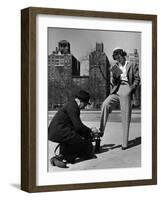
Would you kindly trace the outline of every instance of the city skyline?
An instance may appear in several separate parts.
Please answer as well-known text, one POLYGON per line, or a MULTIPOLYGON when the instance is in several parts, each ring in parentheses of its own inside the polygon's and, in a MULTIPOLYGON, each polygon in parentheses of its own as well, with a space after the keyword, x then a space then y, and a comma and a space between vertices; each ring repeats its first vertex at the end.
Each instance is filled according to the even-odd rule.
POLYGON ((96 43, 103 43, 104 45, 104 51, 109 59, 110 63, 111 62, 113 61, 112 56, 113 49, 117 47, 123 48, 127 53, 132 53, 136 48, 138 51, 140 57, 141 53, 141 34, 140 32, 136 32, 114 31, 90 30, 59 28, 55 28, 52 27, 48 28, 48 55, 52 53, 58 46, 58 42, 61 40, 66 40, 70 43, 71 47, 71 54, 73 54, 80 62, 86 58, 89 54, 91 52, 95 50, 96 43))

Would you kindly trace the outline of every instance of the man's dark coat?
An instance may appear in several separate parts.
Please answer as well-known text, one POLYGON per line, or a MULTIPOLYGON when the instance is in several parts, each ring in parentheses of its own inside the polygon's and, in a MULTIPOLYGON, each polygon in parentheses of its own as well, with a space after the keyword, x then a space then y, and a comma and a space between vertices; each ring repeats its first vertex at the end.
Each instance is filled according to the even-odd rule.
POLYGON ((62 143, 74 138, 76 134, 78 134, 83 137, 86 138, 91 138, 90 131, 91 133, 91 129, 86 126, 81 122, 80 115, 80 109, 77 104, 75 100, 69 102, 60 109, 53 118, 49 126, 48 131, 48 139, 54 142, 62 143))

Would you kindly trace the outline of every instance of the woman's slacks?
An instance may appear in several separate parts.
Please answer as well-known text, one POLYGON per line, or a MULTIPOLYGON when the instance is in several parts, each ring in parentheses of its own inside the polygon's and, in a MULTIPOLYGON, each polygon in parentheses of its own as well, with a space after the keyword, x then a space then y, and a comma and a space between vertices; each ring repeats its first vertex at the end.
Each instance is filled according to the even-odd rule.
POLYGON ((127 147, 128 146, 129 130, 131 118, 131 89, 128 83, 124 83, 122 84, 121 84, 117 93, 109 95, 105 100, 102 105, 101 116, 100 125, 100 129, 104 134, 104 132, 108 118, 109 115, 115 105, 120 104, 122 120, 123 134, 122 146, 125 147, 127 147))

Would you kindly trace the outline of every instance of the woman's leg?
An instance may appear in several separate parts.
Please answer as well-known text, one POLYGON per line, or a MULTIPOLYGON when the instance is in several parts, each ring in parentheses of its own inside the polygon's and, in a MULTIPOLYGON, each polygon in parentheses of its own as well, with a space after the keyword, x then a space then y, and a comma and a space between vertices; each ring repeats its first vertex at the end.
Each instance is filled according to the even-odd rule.
POLYGON ((120 87, 118 93, 120 97, 121 112, 122 118, 123 134, 123 139, 122 146, 126 148, 128 145, 129 132, 131 117, 131 91, 129 86, 128 84, 126 85, 120 85, 120 87))
POLYGON ((109 115, 112 110, 113 106, 119 104, 120 100, 119 101, 119 96, 116 94, 112 94, 108 96, 105 100, 102 105, 101 112, 100 127, 100 131, 102 132, 102 136, 103 136, 106 125, 108 118, 109 115))

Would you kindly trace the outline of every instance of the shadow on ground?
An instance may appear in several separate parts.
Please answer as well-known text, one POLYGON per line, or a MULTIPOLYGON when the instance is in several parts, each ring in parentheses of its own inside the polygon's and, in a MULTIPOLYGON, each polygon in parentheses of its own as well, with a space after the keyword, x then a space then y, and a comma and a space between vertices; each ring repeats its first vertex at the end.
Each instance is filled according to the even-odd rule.
MULTIPOLYGON (((119 145, 115 146, 115 144, 105 144, 101 146, 101 147, 100 153, 103 153, 108 151, 111 150, 118 148, 121 148, 122 146, 123 145, 119 145)), ((138 137, 134 139, 129 141, 128 144, 127 150, 128 149, 129 149, 133 147, 137 146, 141 144, 141 137, 138 137)))
POLYGON ((86 158, 79 158, 75 160, 74 164, 78 163, 89 160, 96 159, 97 159, 97 156, 95 154, 93 157, 85 159, 86 158))
MULTIPOLYGON (((100 147, 100 152, 94 153, 97 154, 93 156, 94 157, 86 159, 82 158, 77 158, 79 159, 75 160, 74 164, 89 160, 94 159, 98 158, 97 157, 96 155, 98 154, 100 154, 108 151, 111 150, 119 148, 123 147, 121 146, 123 145, 119 145, 115 146, 115 144, 105 144, 100 147)), ((137 146, 141 144, 141 137, 138 137, 134 139, 129 141, 128 144, 127 150, 128 149, 129 149, 133 147, 137 146)))

